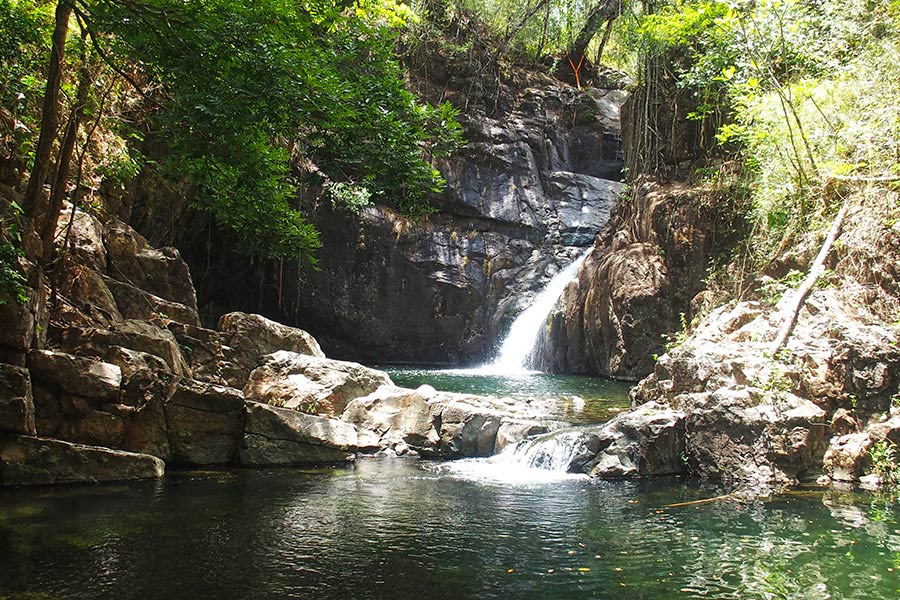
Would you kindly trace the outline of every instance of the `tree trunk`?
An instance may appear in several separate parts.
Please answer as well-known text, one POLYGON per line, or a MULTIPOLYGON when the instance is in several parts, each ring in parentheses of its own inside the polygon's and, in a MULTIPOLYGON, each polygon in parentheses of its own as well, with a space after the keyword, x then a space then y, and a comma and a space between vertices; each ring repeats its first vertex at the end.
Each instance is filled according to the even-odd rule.
POLYGON ((73 8, 69 2, 62 0, 57 4, 55 15, 55 26, 52 36, 51 54, 42 109, 40 132, 33 165, 23 201, 25 214, 30 220, 35 230, 39 230, 46 219, 48 207, 48 199, 44 197, 43 187, 49 174, 53 145, 56 138, 59 121, 59 100, 64 64, 65 46, 69 23, 73 8))
POLYGON ((87 40, 83 39, 80 73, 75 105, 72 109, 61 143, 57 161, 57 169, 51 189, 47 210, 42 222, 38 221, 39 215, 35 215, 35 224, 41 223, 39 231, 43 247, 43 258, 46 264, 52 259, 55 233, 66 192, 71 170, 72 159, 77 138, 77 133, 84 115, 92 80, 89 62, 87 40))
POLYGON ((605 23, 614 19, 618 16, 620 8, 620 4, 619 0, 600 0, 589 12, 585 23, 581 30, 572 43, 567 49, 567 52, 572 61, 577 64, 585 54, 588 46, 596 34, 605 23))

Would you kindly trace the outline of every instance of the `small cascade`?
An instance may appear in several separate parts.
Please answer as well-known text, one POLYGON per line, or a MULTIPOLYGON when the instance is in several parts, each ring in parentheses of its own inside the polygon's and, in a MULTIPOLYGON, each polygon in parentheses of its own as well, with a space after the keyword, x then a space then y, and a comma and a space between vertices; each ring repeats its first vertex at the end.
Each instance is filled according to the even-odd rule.
POLYGON ((464 479, 478 481, 490 481, 508 484, 520 484, 543 483, 571 479, 580 479, 587 476, 582 473, 572 473, 568 471, 573 462, 578 463, 578 458, 584 450, 584 431, 577 429, 565 429, 523 440, 516 444, 505 447, 500 453, 488 458, 468 459, 447 462, 436 466, 437 470, 464 479))
POLYGON ((529 355, 533 350, 541 328, 568 284, 576 278, 579 268, 593 248, 591 247, 574 261, 556 275, 540 293, 532 304, 516 318, 501 346, 498 357, 494 362, 482 368, 482 372, 506 375, 529 372, 525 364, 529 355))
POLYGON ((526 439, 511 447, 507 453, 501 453, 505 462, 521 465, 530 468, 561 472, 568 472, 570 465, 579 453, 583 436, 582 431, 575 429, 569 429, 552 432, 533 438, 526 439))

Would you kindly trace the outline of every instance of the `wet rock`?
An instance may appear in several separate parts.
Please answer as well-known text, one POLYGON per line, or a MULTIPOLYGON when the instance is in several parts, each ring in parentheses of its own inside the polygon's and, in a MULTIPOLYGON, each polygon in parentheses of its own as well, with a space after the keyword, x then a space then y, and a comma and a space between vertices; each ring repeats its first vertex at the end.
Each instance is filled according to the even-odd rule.
POLYGON ((28 436, 18 436, 2 435, 0 439, 0 485, 25 485, 82 482, 91 482, 159 478, 164 474, 164 462, 151 456, 28 436))
POLYGON ((34 436, 36 432, 35 425, 35 412, 30 375, 26 369, 8 364, 0 364, 0 432, 14 433, 34 436))
POLYGON ((152 248, 146 240, 125 223, 113 220, 105 224, 104 239, 108 255, 108 275, 114 279, 126 282, 135 287, 165 299, 188 307, 196 311, 197 307, 196 294, 187 264, 183 261, 177 249, 169 247, 160 249, 152 248))
POLYGON ((243 391, 246 399, 279 407, 288 408, 314 414, 340 415, 351 400, 367 395, 383 385, 393 385, 390 379, 385 373, 351 362, 340 361, 286 351, 280 351, 260 357, 261 364, 251 374, 243 391))
POLYGON ((182 380, 165 406, 165 420, 167 424, 169 446, 172 464, 190 466, 232 464, 236 459, 244 428, 244 398, 240 390, 191 380, 182 380))
POLYGON ((33 350, 28 354, 29 369, 34 381, 64 393, 96 399, 117 401, 122 380, 121 369, 117 366, 107 363, 65 353, 45 350, 33 350))
POLYGON ((276 465, 345 462, 351 460, 357 447, 357 432, 353 425, 340 420, 306 414, 293 410, 279 408, 255 402, 246 402, 246 427, 240 452, 240 462, 244 465, 276 465))

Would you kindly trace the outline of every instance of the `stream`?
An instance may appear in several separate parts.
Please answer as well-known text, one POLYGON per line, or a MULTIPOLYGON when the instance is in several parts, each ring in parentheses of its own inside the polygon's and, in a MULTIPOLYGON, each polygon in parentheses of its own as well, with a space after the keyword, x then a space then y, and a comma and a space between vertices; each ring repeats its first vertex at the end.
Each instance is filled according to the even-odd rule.
POLYGON ((724 500, 668 508, 669 504, 719 496, 722 489, 676 480, 598 482, 563 474, 509 479, 506 467, 482 461, 439 463, 406 459, 361 459, 350 468, 173 473, 158 482, 0 491, 0 599, 271 599, 302 598, 350 600, 573 598, 892 599, 900 595, 900 501, 893 496, 806 490, 745 504, 724 500))

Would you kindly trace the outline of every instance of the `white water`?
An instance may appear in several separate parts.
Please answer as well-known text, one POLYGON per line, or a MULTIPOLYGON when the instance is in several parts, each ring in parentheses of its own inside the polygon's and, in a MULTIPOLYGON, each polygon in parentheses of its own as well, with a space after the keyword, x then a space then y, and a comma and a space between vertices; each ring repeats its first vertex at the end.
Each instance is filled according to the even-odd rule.
POLYGON ((457 478, 471 481, 510 484, 527 484, 546 483, 570 479, 582 479, 588 477, 581 473, 569 473, 568 468, 576 453, 581 450, 582 432, 576 429, 558 431, 524 440, 506 447, 499 453, 491 457, 457 460, 439 464, 434 467, 437 471, 457 478))
POLYGON ((535 299, 533 303, 516 318, 501 346, 498 357, 494 362, 479 369, 481 373, 504 375, 524 374, 530 372, 525 365, 528 356, 537 341, 540 330, 554 306, 568 284, 576 278, 580 266, 591 251, 592 247, 556 275, 551 280, 535 299))
POLYGON ((499 453, 491 457, 456 460, 435 464, 435 470, 443 474, 460 479, 479 482, 510 484, 539 484, 574 479, 586 479, 586 474, 567 472, 567 468, 578 446, 577 442, 579 437, 578 431, 544 434, 537 438, 524 440, 506 447, 499 453))

